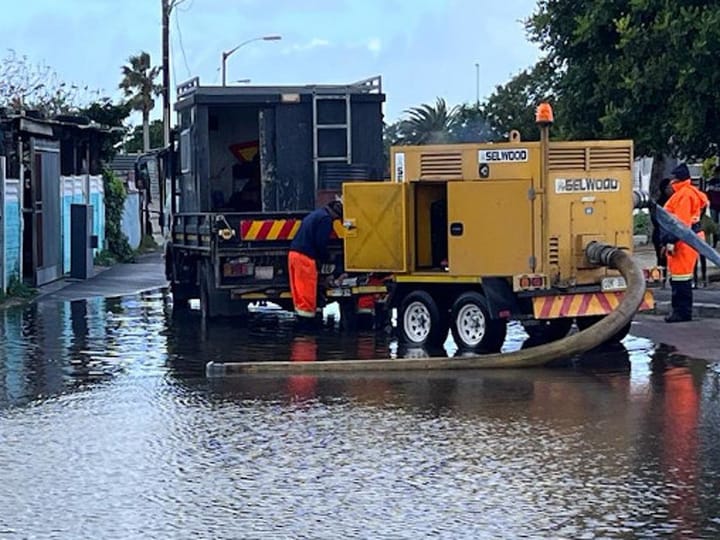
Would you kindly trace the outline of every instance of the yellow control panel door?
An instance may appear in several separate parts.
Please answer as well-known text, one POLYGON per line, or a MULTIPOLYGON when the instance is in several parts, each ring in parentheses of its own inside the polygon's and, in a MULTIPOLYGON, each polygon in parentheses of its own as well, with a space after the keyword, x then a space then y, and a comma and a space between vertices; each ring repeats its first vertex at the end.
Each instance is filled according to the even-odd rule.
POLYGON ((533 248, 532 243, 532 204, 529 198, 531 180, 507 180, 489 181, 448 182, 448 266, 450 275, 463 276, 508 276, 532 271, 533 248))
POLYGON ((408 188, 406 183, 375 182, 371 183, 361 182, 352 182, 343 184, 343 220, 346 230, 344 236, 344 256, 345 268, 349 271, 372 271, 405 272, 407 268, 406 192, 408 188))

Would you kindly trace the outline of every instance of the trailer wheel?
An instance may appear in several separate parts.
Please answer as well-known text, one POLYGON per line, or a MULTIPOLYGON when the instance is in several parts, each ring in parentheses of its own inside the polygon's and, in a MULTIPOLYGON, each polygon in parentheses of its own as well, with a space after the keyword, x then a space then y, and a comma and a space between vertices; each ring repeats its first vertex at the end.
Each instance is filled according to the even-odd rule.
POLYGON ((402 340, 406 343, 418 346, 428 345, 433 346, 442 345, 447 337, 448 329, 447 319, 442 317, 437 304, 429 293, 422 291, 413 291, 406 296, 401 303, 398 315, 398 324, 402 340))
MULTIPOLYGON (((590 327, 601 320, 605 316, 588 316, 584 317, 577 317, 576 322, 578 329, 582 331, 590 327)), ((618 343, 624 339, 629 334, 631 327, 631 322, 629 322, 621 328, 609 339, 604 343, 618 343)))
POLYGON ((543 343, 547 343, 559 340, 567 336, 572 327, 573 319, 569 317, 544 320, 537 320, 530 324, 524 325, 524 329, 532 342, 538 344, 543 343))
POLYGON ((466 350, 476 350, 486 352, 499 352, 505 340, 507 329, 506 320, 491 319, 487 300, 483 295, 477 292, 470 291, 460 295, 454 303, 451 310, 451 327, 453 338, 458 348, 466 350))

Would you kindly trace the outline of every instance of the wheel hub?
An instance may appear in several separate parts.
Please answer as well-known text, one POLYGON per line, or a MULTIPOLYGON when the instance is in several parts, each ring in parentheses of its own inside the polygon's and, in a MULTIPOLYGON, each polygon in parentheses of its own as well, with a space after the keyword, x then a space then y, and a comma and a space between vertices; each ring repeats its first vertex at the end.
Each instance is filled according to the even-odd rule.
POLYGON ((420 302, 414 302, 405 310, 404 321, 404 328, 409 339, 416 343, 421 343, 425 341, 430 333, 430 314, 426 306, 420 302))
POLYGON ((479 344, 485 335, 486 329, 486 323, 484 315, 478 306, 472 305, 466 305, 461 308, 458 314, 456 323, 457 329, 465 344, 473 346, 479 344))

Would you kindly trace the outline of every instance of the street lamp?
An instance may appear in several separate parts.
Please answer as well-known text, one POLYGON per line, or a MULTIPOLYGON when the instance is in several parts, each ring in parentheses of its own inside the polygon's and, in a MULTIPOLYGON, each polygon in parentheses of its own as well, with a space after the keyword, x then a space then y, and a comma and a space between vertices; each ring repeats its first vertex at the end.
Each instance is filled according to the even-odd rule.
POLYGON ((226 86, 226 64, 227 58, 240 48, 243 46, 255 41, 277 41, 283 38, 279 35, 268 35, 266 36, 262 36, 250 39, 243 42, 228 51, 224 51, 222 54, 221 71, 222 69, 222 86, 226 86))

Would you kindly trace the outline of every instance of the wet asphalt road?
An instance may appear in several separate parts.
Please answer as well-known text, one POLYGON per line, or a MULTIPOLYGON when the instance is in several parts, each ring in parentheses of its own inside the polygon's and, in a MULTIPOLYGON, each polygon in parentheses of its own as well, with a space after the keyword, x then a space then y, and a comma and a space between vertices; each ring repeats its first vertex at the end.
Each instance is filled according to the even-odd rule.
MULTIPOLYGON (((643 338, 627 338, 623 347, 586 355, 581 362, 558 369, 413 374, 261 377, 209 380, 203 376, 206 361, 276 358, 282 352, 300 359, 422 354, 397 348, 392 340, 372 334, 345 336, 332 329, 312 337, 295 334, 291 320, 276 313, 257 313, 244 328, 229 321, 203 326, 197 313, 174 317, 168 296, 161 291, 106 300, 45 302, 4 312, 0 324, 0 465, 3 481, 0 490, 0 538, 339 538, 521 538, 634 538, 638 537, 717 538, 720 532, 717 492, 720 487, 720 370, 716 364, 688 360, 643 338)), ((510 334, 519 343, 519 329, 510 334)))
MULTIPOLYGON (((369 334, 347 335, 330 328, 313 337, 295 333, 291 318, 271 310, 258 310, 244 326, 229 320, 203 326, 197 312, 174 315, 170 296, 162 289, 115 298, 68 301, 57 295, 77 295, 88 283, 77 283, 30 306, 0 311, 0 538, 437 538, 720 538, 720 364, 682 356, 668 344, 668 336, 698 332, 692 341, 701 341, 715 321, 693 322, 685 332, 658 322, 637 322, 622 346, 595 351, 558 368, 478 372, 300 376, 256 376, 208 381, 203 372, 208 361, 289 357, 303 359, 421 355, 428 352, 402 349, 388 336, 369 334), (655 339, 640 336, 658 331, 655 339)), ((520 347, 525 334, 513 325, 506 347, 520 347)))

